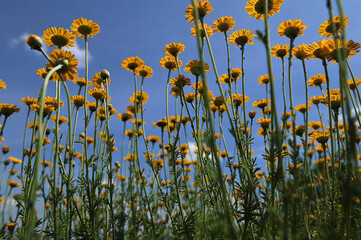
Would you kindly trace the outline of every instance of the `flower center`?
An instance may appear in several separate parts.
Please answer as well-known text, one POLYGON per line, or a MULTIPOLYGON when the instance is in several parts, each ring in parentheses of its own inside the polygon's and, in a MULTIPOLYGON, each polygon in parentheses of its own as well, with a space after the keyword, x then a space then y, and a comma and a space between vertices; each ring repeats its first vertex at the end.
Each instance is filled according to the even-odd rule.
POLYGON ((174 62, 166 62, 164 66, 168 69, 172 69, 176 67, 176 63, 174 62))
POLYGON ((235 42, 239 45, 244 46, 248 41, 248 37, 246 36, 239 36, 241 37, 237 37, 235 40, 235 42))
MULTIPOLYGON (((328 33, 333 33, 332 28, 332 24, 330 24, 326 27, 325 31, 328 33)), ((341 23, 339 22, 335 22, 336 33, 341 27, 341 23)))
POLYGON ((276 52, 276 53, 278 57, 283 58, 287 53, 286 49, 281 49, 276 52))
POLYGON ((129 63, 128 66, 129 69, 134 70, 136 69, 134 68, 137 68, 139 66, 138 63, 129 63))
POLYGON ((229 24, 227 23, 223 23, 219 24, 217 28, 222 32, 226 32, 229 28, 229 24))
POLYGON ((286 28, 285 31, 285 36, 291 39, 293 39, 297 37, 300 32, 300 31, 299 27, 293 26, 286 28))
MULTIPOLYGON (((264 14, 264 0, 259 0, 255 5, 255 11, 259 14, 264 14)), ((272 10, 273 6, 273 2, 272 0, 268 0, 268 12, 270 12, 272 10)))
POLYGON ((85 36, 90 34, 92 32, 92 28, 88 26, 84 25, 83 25, 79 27, 78 28, 78 32, 85 36))
POLYGON ((65 36, 61 35, 55 35, 51 37, 51 40, 53 44, 60 48, 65 46, 67 45, 69 41, 65 36))

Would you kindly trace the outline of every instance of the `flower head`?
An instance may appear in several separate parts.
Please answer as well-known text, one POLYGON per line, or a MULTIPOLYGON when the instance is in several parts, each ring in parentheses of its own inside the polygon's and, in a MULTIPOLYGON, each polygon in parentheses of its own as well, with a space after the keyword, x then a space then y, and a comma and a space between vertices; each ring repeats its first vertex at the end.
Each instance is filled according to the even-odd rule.
POLYGON ((171 44, 167 44, 164 50, 164 52, 171 55, 175 57, 180 53, 185 50, 185 45, 184 45, 180 43, 169 43, 171 44))
POLYGON ((305 60, 303 59, 309 60, 309 59, 311 56, 311 54, 307 51, 308 47, 308 45, 304 43, 300 45, 299 45, 296 47, 292 49, 293 57, 298 58, 296 59, 305 60))
POLYGON ((323 99, 323 96, 314 96, 310 98, 309 103, 316 105, 320 104, 323 99))
MULTIPOLYGON (((49 105, 53 107, 54 107, 55 111, 58 107, 58 100, 59 99, 55 98, 49 96, 46 96, 44 99, 44 103, 45 105, 49 105)), ((59 105, 60 107, 64 107, 64 104, 62 100, 59 100, 59 105)))
POLYGON ((284 44, 280 45, 278 44, 274 46, 273 45, 271 52, 271 53, 273 56, 274 57, 282 59, 286 56, 288 55, 289 51, 289 46, 287 43, 286 45, 284 44))
POLYGON ((117 116, 117 118, 124 122, 128 121, 132 119, 132 115, 128 113, 119 113, 117 116))
POLYGON ((137 70, 135 71, 138 76, 143 78, 152 77, 153 73, 153 71, 151 67, 144 65, 142 65, 135 69, 137 70))
POLYGON ((144 63, 142 59, 138 57, 128 57, 128 58, 122 61, 122 68, 123 68, 129 71, 135 72, 136 68, 140 66, 144 65, 144 63))
POLYGON ((4 115, 6 119, 8 117, 14 113, 19 112, 20 110, 20 108, 17 108, 17 106, 13 104, 1 103, 0 104, 0 116, 3 115, 4 115))
POLYGON ((146 92, 142 91, 141 93, 141 91, 137 91, 136 96, 134 92, 132 97, 130 97, 129 101, 133 104, 135 104, 135 100, 139 106, 140 103, 145 104, 149 98, 149 96, 146 92))
POLYGON ((264 108, 270 104, 270 100, 268 99, 269 100, 263 99, 259 100, 258 100, 254 102, 253 103, 252 105, 253 107, 262 108, 260 109, 264 108))
POLYGON ((312 135, 310 136, 311 140, 316 141, 319 143, 324 144, 327 142, 330 137, 330 132, 328 131, 314 131, 312 135))
POLYGON ((26 105, 30 107, 30 105, 35 104, 37 104, 37 100, 36 98, 26 97, 27 98, 22 98, 21 101, 26 105))
POLYGON ((270 83, 270 78, 268 74, 267 74, 260 76, 258 79, 259 86, 260 85, 266 85, 270 83))
POLYGON ((240 30, 238 30, 232 33, 229 38, 230 43, 235 44, 237 48, 237 46, 239 46, 244 47, 247 43, 251 45, 255 44, 253 43, 255 42, 251 41, 254 37, 255 35, 252 30, 242 29, 240 30))
MULTIPOLYGON (((250 0, 249 2, 248 0, 246 7, 245 6, 245 10, 250 16, 248 17, 256 17, 256 20, 260 19, 265 20, 264 0, 250 0)), ((283 0, 268 0, 268 15, 271 16, 280 11, 280 8, 283 2, 283 0)))
POLYGON ((337 48, 335 42, 332 38, 330 41, 328 41, 328 45, 330 52, 327 56, 327 60, 332 62, 333 63, 338 62, 337 49, 338 48, 339 49, 342 56, 343 56, 344 60, 348 59, 352 56, 356 55, 356 53, 360 51, 359 49, 361 48, 361 44, 353 41, 353 40, 348 41, 345 39, 341 40, 337 39, 337 48))
MULTIPOLYGON (((82 87, 86 85, 86 82, 85 78, 81 78, 77 77, 78 78, 75 78, 71 81, 76 84, 80 87, 82 87)), ((88 86, 91 86, 92 84, 89 80, 88 82, 88 86)))
POLYGON ((291 20, 282 22, 279 26, 278 28, 278 32, 279 36, 285 36, 291 39, 295 39, 297 36, 302 35, 304 34, 304 30, 308 27, 299 19, 294 19, 296 20, 291 20))
MULTIPOLYGON (((207 0, 200 0, 196 2, 196 7, 198 11, 199 17, 201 19, 203 19, 205 16, 213 11, 213 6, 211 6, 211 3, 207 0)), ((190 4, 185 12, 186 14, 185 16, 188 21, 188 23, 190 23, 195 21, 194 8, 193 4, 190 4)))
POLYGON ((213 22, 213 26, 212 27, 214 32, 223 33, 227 32, 235 26, 235 21, 232 16, 229 17, 227 16, 219 18, 213 22))
MULTIPOLYGON (((206 30, 204 31, 203 27, 201 23, 198 24, 200 25, 198 25, 201 37, 202 38, 204 39, 206 36, 206 32, 207 34, 207 36, 210 37, 213 35, 213 29, 209 26, 206 24, 204 24, 206 30)), ((192 36, 197 37, 197 32, 196 25, 194 25, 191 29, 191 35, 194 35, 192 36)))
POLYGON ((1 78, 0 81, 0 89, 6 89, 6 84, 1 78))
POLYGON ((59 48, 66 47, 74 47, 76 36, 71 32, 67 29, 61 28, 52 27, 45 30, 43 36, 44 42, 50 47, 51 47, 55 46, 59 48))
POLYGON ((100 32, 100 30, 99 25, 91 20, 89 20, 85 19, 81 17, 77 19, 76 19, 72 22, 71 29, 76 35, 83 38, 83 39, 86 37, 91 37, 91 38, 100 32))
POLYGON ((42 47, 42 41, 40 37, 34 34, 31 34, 25 41, 29 46, 32 49, 40 51, 40 50, 42 47))
MULTIPOLYGON (((96 73, 92 78, 92 84, 97 88, 101 88, 105 86, 106 84, 106 80, 101 77, 101 73, 99 72, 100 73, 96 73)), ((111 80, 112 79, 108 78, 107 79, 108 86, 110 84, 111 80)))
POLYGON ((261 118, 257 120, 257 123, 260 124, 263 129, 267 129, 271 123, 271 119, 265 118, 261 118))
POLYGON ((70 100, 75 106, 77 108, 79 108, 83 106, 85 102, 84 96, 80 95, 75 95, 71 97, 70 100))
POLYGON ((106 91, 102 89, 95 88, 91 88, 88 92, 88 94, 98 101, 99 100, 103 100, 106 96, 106 91))
POLYGON ((186 86, 190 86, 191 84, 191 83, 190 79, 185 77, 184 75, 179 75, 181 76, 178 76, 170 80, 170 84, 179 88, 182 88, 186 86))
MULTIPOLYGON (((167 55, 161 59, 159 63, 163 68, 170 70, 175 71, 177 67, 176 61, 174 56, 171 55, 167 55)), ((180 60, 178 60, 179 67, 183 66, 182 65, 182 61, 180 60)))
MULTIPOLYGON (((184 70, 190 74, 192 74, 196 76, 200 76, 202 71, 202 69, 201 62, 195 59, 195 60, 190 61, 186 64, 186 68, 184 70)), ((206 63, 204 63, 204 68, 205 72, 208 72, 210 69, 209 65, 206 63)))
POLYGON ((326 84, 326 76, 323 74, 318 74, 313 76, 308 80, 308 83, 311 88, 312 87, 318 87, 322 85, 322 84, 326 84))
MULTIPOLYGON (((55 79, 59 79, 58 75, 62 76, 62 77, 65 82, 67 79, 70 80, 74 79, 78 74, 79 73, 75 70, 78 69, 78 61, 73 54, 69 51, 64 51, 60 49, 55 49, 53 52, 49 53, 50 58, 56 67, 58 64, 62 64, 64 66, 60 69, 55 73, 54 72, 54 77, 55 79)), ((49 70, 53 69, 53 65, 49 63, 47 63, 47 67, 49 70)))
MULTIPOLYGON (((231 95, 233 96, 233 103, 236 107, 243 106, 244 102, 243 101, 243 94, 235 94, 231 95)), ((249 101, 249 97, 248 96, 244 96, 244 99, 246 103, 249 101)), ((228 98, 227 101, 229 103, 231 103, 231 98, 228 98)))
MULTIPOLYGON (((306 104, 301 104, 296 106, 295 105, 295 110, 300 112, 304 114, 306 112, 307 108, 306 109, 306 104)), ((308 108, 311 109, 312 107, 312 105, 308 104, 308 108)))
MULTIPOLYGON (((325 39, 321 39, 323 40, 317 42, 313 42, 313 44, 309 44, 307 50, 306 48, 306 52, 312 57, 310 58, 316 58, 321 59, 326 58, 330 51, 329 46, 328 48, 329 42, 329 41, 325 39)), ((331 39, 332 41, 334 40, 332 39, 331 39)))
MULTIPOLYGON (((343 15, 338 15, 340 16, 335 16, 333 19, 333 21, 335 25, 335 30, 338 35, 340 35, 342 30, 344 30, 347 25, 348 27, 349 21, 349 20, 347 16, 343 15)), ((318 32, 322 37, 326 37, 327 38, 333 36, 333 34, 332 23, 331 18, 320 25, 318 32)))

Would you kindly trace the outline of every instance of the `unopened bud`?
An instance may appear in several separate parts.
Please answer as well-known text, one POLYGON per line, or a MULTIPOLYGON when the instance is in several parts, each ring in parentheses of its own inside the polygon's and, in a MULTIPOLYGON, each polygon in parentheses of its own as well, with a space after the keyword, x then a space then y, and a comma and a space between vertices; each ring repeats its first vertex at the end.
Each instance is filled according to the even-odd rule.
POLYGON ((30 47, 32 49, 40 51, 40 50, 42 46, 42 41, 40 37, 34 34, 32 34, 25 40, 26 42, 30 47))
POLYGON ((110 74, 109 71, 108 71, 105 69, 101 71, 100 75, 103 80, 108 79, 110 78, 110 74))
POLYGON ((84 133, 80 133, 79 136, 79 137, 84 139, 85 138, 85 134, 84 133))

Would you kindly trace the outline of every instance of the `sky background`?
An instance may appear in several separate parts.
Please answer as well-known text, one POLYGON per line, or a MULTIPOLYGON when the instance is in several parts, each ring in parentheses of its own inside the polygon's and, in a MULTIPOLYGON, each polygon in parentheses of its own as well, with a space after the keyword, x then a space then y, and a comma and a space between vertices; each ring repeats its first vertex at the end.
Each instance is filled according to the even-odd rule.
MULTIPOLYGON (((185 44, 185 51, 179 55, 183 63, 182 72, 194 82, 194 78, 183 70, 188 61, 198 58, 196 39, 189 33, 193 25, 185 21, 185 11, 190 1, 171 0, 99 1, 47 1, 43 0, 25 1, 17 1, 3 0, 0 10, 0 78, 7 83, 7 90, 1 90, 0 102, 12 103, 21 108, 20 112, 11 116, 4 132, 5 141, 2 145, 8 145, 14 149, 9 155, 20 158, 23 132, 27 107, 21 103, 20 99, 27 96, 36 97, 43 80, 36 74, 36 70, 45 66, 46 60, 42 55, 29 49, 24 41, 29 34, 43 35, 43 31, 51 27, 61 27, 69 29, 73 20, 81 17, 95 21, 100 27, 100 33, 89 40, 90 61, 89 68, 89 79, 103 69, 107 69, 111 75, 110 93, 113 105, 119 113, 125 112, 126 107, 130 104, 128 100, 134 90, 132 73, 121 68, 122 61, 131 56, 139 56, 144 60, 145 64, 153 68, 154 76, 145 80, 144 91, 148 93, 150 98, 145 106, 146 135, 160 135, 160 130, 154 128, 150 123, 165 117, 165 94, 167 71, 159 65, 160 59, 165 55, 163 51, 165 45, 175 41, 185 44)), ((320 25, 329 18, 325 0, 286 0, 281 7, 281 11, 270 18, 271 30, 271 45, 289 43, 289 38, 277 36, 277 28, 284 20, 301 19, 308 26, 304 34, 296 39, 295 45, 322 40, 317 31, 320 25)), ((267 73, 265 50, 261 42, 255 39, 255 45, 246 45, 245 56, 245 74, 246 95, 250 97, 246 110, 258 110, 251 107, 253 101, 265 98, 265 88, 257 83, 258 77, 267 73)), ((231 16, 236 20, 236 27, 229 32, 230 34, 236 30, 245 28, 255 31, 264 29, 264 21, 251 18, 245 10, 246 1, 234 0, 211 0, 214 11, 205 17, 205 22, 210 26, 218 17, 231 16)), ((345 0, 344 5, 345 12, 350 21, 347 31, 347 38, 361 43, 360 16, 361 0, 345 0)), ((305 91, 304 80, 300 60, 294 60, 293 71, 294 105, 305 103, 305 91)), ((215 34, 210 38, 215 56, 219 75, 226 73, 226 48, 223 34, 215 34)), ((274 72, 279 110, 279 116, 282 111, 281 68, 281 60, 273 59, 274 72)), ((70 49, 79 59, 79 77, 84 77, 84 41, 77 37, 77 45, 70 49)), ((318 59, 306 62, 308 77, 323 72, 322 64, 318 59)), ((240 50, 231 44, 231 68, 240 68, 240 50)), ((110 125, 116 139, 121 138, 122 122, 113 116, 110 125)), ((338 88, 338 66, 330 64, 330 75, 332 88, 338 88)), ((360 76, 361 66, 361 57, 357 54, 350 62, 356 76, 360 76)), ((217 96, 221 95, 215 84, 215 77, 212 69, 207 75, 211 90, 217 96)), ((310 88, 310 97, 321 94, 319 89, 310 88)), ((256 138, 256 143, 262 143, 262 138, 255 134, 259 126, 255 126, 253 134, 256 138)), ((54 96, 55 83, 51 83, 47 94, 54 96)), ((75 94, 78 88, 68 81, 71 94, 75 94)), ((316 108, 311 110, 311 120, 315 120, 316 108)), ((263 144, 256 149, 256 154, 262 154, 263 144)), ((207 50, 206 52, 206 62, 211 65, 207 50)), ((66 116, 66 109, 62 108, 62 114, 66 116)), ((120 149, 120 139, 116 145, 120 149)), ((255 119, 261 117, 259 112, 255 119)), ((48 52, 54 49, 47 47, 48 52)), ((320 106, 324 112, 326 107, 320 106)), ((192 89, 188 86, 187 93, 192 89)), ((334 16, 339 15, 335 10, 334 16)), ((174 71, 172 77, 176 76, 174 71)))

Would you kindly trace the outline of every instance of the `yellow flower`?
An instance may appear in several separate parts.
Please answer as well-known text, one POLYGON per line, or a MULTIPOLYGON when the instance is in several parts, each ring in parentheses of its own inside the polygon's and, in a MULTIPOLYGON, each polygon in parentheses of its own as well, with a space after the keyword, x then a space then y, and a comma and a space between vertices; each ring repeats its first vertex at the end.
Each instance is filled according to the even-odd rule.
POLYGON ((185 94, 185 98, 186 102, 191 103, 195 100, 195 94, 193 93, 187 93, 189 94, 185 94))
POLYGON ((7 86, 5 82, 1 79, 0 80, 0 89, 6 89, 6 85, 7 86))
POLYGON ((308 83, 311 88, 312 87, 317 87, 323 85, 321 84, 326 84, 326 76, 323 74, 318 74, 313 76, 308 80, 308 83))
POLYGON ((213 22, 213 26, 212 27, 214 32, 223 33, 224 33, 230 30, 231 29, 233 29, 235 25, 235 21, 232 16, 229 17, 227 16, 219 18, 213 22))
POLYGON ((220 107, 221 105, 225 105, 225 101, 224 103, 223 98, 222 96, 217 96, 219 97, 213 97, 211 100, 211 104, 213 104, 217 107, 220 107))
POLYGON ((254 102, 253 102, 252 106, 254 107, 261 108, 261 109, 269 105, 270 104, 270 100, 268 99, 269 100, 263 99, 259 100, 258 100, 254 102))
MULTIPOLYGON (((321 59, 326 58, 330 51, 329 46, 328 48, 329 42, 329 40, 323 39, 322 40, 317 42, 313 42, 313 44, 309 44, 307 49, 306 50, 307 53, 314 59, 316 58, 321 59)), ((333 39, 329 39, 332 41, 333 41, 333 39)))
MULTIPOLYGON (((337 110, 341 107, 342 101, 340 92, 336 93, 332 93, 331 91, 330 98, 331 109, 336 110, 337 110)), ((328 97, 327 93, 325 97, 321 102, 324 104, 328 106, 328 97)))
POLYGON ((249 111, 248 114, 248 116, 252 119, 256 116, 257 112, 258 111, 249 111))
POLYGON ((240 29, 242 30, 238 30, 232 33, 229 38, 230 43, 235 44, 236 44, 236 47, 240 46, 244 47, 247 43, 253 46, 254 42, 250 40, 254 39, 255 34, 253 34, 253 31, 245 29, 240 29))
POLYGON ((169 43, 171 44, 166 44, 166 47, 164 48, 164 52, 171 55, 175 57, 180 53, 185 50, 185 45, 184 45, 180 43, 169 43))
MULTIPOLYGON (((55 73, 54 72, 54 77, 55 79, 59 79, 58 75, 60 74, 62 77, 64 81, 74 79, 78 74, 79 73, 75 70, 78 69, 78 61, 73 54, 69 51, 64 51, 60 49, 55 49, 53 52, 49 53, 50 59, 54 64, 56 66, 59 64, 63 64, 63 67, 55 73)), ((49 70, 53 69, 53 65, 49 63, 46 65, 49 70)))
MULTIPOLYGON (((341 40, 337 39, 337 47, 340 51, 344 58, 344 60, 348 59, 352 56, 356 55, 356 53, 360 51, 360 47, 361 47, 360 43, 355 42, 352 40, 348 41, 345 39, 341 40)), ((326 55, 328 61, 332 61, 332 63, 338 62, 337 52, 335 43, 333 39, 328 40, 328 45, 330 52, 327 56, 326 55)))
MULTIPOLYGON (((45 68, 41 68, 37 70, 36 73, 37 74, 41 77, 39 78, 45 79, 48 73, 48 70, 45 68)), ((49 80, 51 81, 55 81, 57 79, 54 79, 54 75, 52 75, 49 80)))
POLYGON ((296 47, 292 49, 293 57, 298 58, 296 59, 305 60, 303 59, 309 60, 309 59, 311 56, 311 54, 307 51, 308 47, 308 45, 304 43, 300 45, 299 45, 296 47))
POLYGON ((31 34, 25 41, 31 49, 37 50, 40 51, 42 47, 42 41, 40 37, 34 34, 31 34))
POLYGON ((25 97, 27 98, 22 98, 21 101, 26 105, 30 107, 30 105, 35 104, 37 104, 37 99, 35 98, 25 97))
POLYGON ((314 131, 312 135, 310 136, 311 140, 316 141, 319 143, 324 144, 327 142, 330 137, 330 132, 328 131, 314 131))
POLYGON ((20 108, 17 108, 17 106, 13 104, 1 103, 0 104, 0 116, 3 115, 4 115, 6 119, 8 117, 14 113, 19 112, 20 110, 20 108))
MULTIPOLYGON (((170 70, 175 71, 177 67, 175 57, 171 55, 167 55, 161 59, 159 63, 163 68, 170 70)), ((178 60, 179 67, 183 66, 182 65, 182 61, 180 60, 178 60)))
POLYGON ((84 96, 80 95, 73 95, 75 96, 71 96, 70 101, 74 104, 76 108, 79 108, 83 106, 85 102, 85 100, 84 96))
MULTIPOLYGON (((100 88, 105 87, 106 81, 101 77, 101 73, 99 72, 100 73, 96 73, 92 78, 92 83, 95 88, 100 88)), ((111 80, 112 79, 108 78, 107 79, 108 86, 110 84, 111 80)), ((85 84, 85 81, 84 82, 85 84)))
POLYGON ((74 47, 76 36, 71 32, 68 29, 52 27, 45 30, 43 36, 44 42, 50 47, 57 46, 58 48, 67 47, 74 47))
MULTIPOLYGON (((210 37, 213 35, 213 31, 211 27, 206 24, 204 24, 206 29, 206 32, 205 32, 201 23, 200 22, 198 26, 199 28, 200 34, 203 39, 205 38, 207 32, 207 36, 210 37)), ((194 25, 191 29, 191 35, 194 35, 192 36, 197 37, 197 32, 196 25, 194 25)))
MULTIPOLYGON (((57 98, 53 98, 49 96, 48 96, 44 98, 44 103, 45 105, 49 105, 53 107, 55 109, 57 109, 58 105, 58 100, 57 98)), ((62 100, 60 100, 59 102, 60 107, 64 107, 64 104, 62 100)))
POLYGON ((106 96, 106 91, 102 89, 95 88, 91 88, 88 92, 88 94, 98 101, 99 100, 103 100, 106 96))
MULTIPOLYGON (((229 82, 229 78, 228 74, 223 74, 219 79, 222 83, 227 84, 229 84, 230 80, 229 82)), ((238 78, 233 78, 232 76, 231 81, 231 83, 235 82, 237 79, 238 78)))
POLYGON ((128 113, 119 113, 117 116, 117 118, 124 122, 128 121, 132 119, 132 115, 128 113))
MULTIPOLYGON (((186 68, 184 70, 190 74, 192 74, 196 76, 200 76, 202 71, 201 62, 195 59, 196 60, 190 61, 186 64, 186 68)), ((206 63, 204 63, 205 72, 208 72, 210 69, 209 65, 206 63)))
POLYGON ((8 160, 12 162, 14 165, 18 163, 22 163, 22 160, 14 157, 9 157, 8 160))
MULTIPOLYGON (((59 125, 61 125, 63 123, 67 123, 68 121, 68 119, 64 116, 59 116, 59 125)), ((56 121, 56 115, 54 115, 51 119, 55 124, 56 121)))
POLYGON ((190 79, 185 77, 184 75, 179 75, 181 76, 178 76, 170 80, 170 84, 179 88, 182 88, 186 86, 190 86, 191 84, 191 83, 190 79))
POLYGON ((282 22, 279 26, 278 28, 278 32, 279 36, 285 36, 291 39, 295 39, 297 36, 302 35, 304 34, 304 30, 308 27, 299 19, 294 19, 296 20, 291 20, 282 22))
POLYGON ((260 124, 263 129, 267 129, 271 123, 271 119, 265 118, 261 118, 257 120, 257 123, 260 124))
POLYGON ((153 71, 151 67, 144 65, 142 65, 135 69, 137 70, 135 71, 138 76, 143 78, 152 77, 153 73, 153 71))
MULTIPOLYGON (((207 0, 200 0, 196 2, 196 7, 198 11, 199 17, 201 19, 203 19, 205 16, 213 11, 213 6, 211 6, 211 3, 207 0)), ((190 4, 185 12, 186 14, 185 16, 188 21, 188 23, 194 22, 195 20, 194 9, 193 4, 190 4)))
POLYGON ((356 89, 357 86, 361 85, 361 78, 356 78, 355 81, 355 83, 353 79, 350 79, 347 81, 350 88, 352 90, 356 89))
POLYGON ((230 72, 232 80, 233 81, 239 80, 237 79, 243 75, 243 74, 241 69, 237 68, 232 68, 231 72, 230 72))
POLYGON ((45 161, 41 160, 40 163, 41 164, 45 165, 43 166, 45 167, 49 167, 53 165, 48 161, 45 161))
POLYGON ((282 59, 286 56, 288 55, 289 51, 289 46, 287 43, 286 45, 284 44, 280 45, 278 44, 274 46, 273 45, 271 52, 271 53, 273 56, 274 57, 282 59))
POLYGON ((152 143, 154 144, 158 142, 160 142, 160 137, 159 136, 155 136, 149 135, 151 136, 148 136, 147 140, 152 143))
MULTIPOLYGON (((344 30, 347 25, 348 27, 349 21, 349 20, 347 16, 343 15, 338 15, 340 16, 335 16, 333 19, 333 21, 335 25, 335 30, 338 35, 342 34, 341 33, 341 30, 344 30)), ((318 32, 322 37, 326 37, 327 38, 333 36, 332 25, 331 18, 320 25, 318 32)))
POLYGON ((134 92, 132 97, 130 97, 129 101, 133 104, 135 104, 135 98, 137 102, 137 104, 143 103, 141 104, 145 104, 149 98, 149 96, 146 92, 142 91, 141 93, 141 91, 137 91, 136 96, 134 92))
MULTIPOLYGON (((71 81, 76 84, 80 87, 82 87, 86 85, 85 78, 81 78, 77 77, 78 78, 75 78, 71 81)), ((88 82, 88 86, 91 86, 92 84, 89 80, 88 82)))
POLYGON ((270 78, 268 74, 267 74, 260 76, 258 79, 259 86, 260 85, 266 85, 270 83, 270 78))
POLYGON ((8 185, 12 188, 16 188, 20 187, 20 184, 12 180, 10 180, 6 182, 7 184, 8 185))
POLYGON ((128 58, 122 61, 122 68, 126 69, 126 70, 134 72, 138 66, 144 65, 144 63, 142 59, 138 57, 128 57, 128 58))
POLYGON ((100 32, 100 30, 99 25, 91 20, 88 20, 81 17, 81 18, 76 19, 72 22, 71 29, 76 35, 83 38, 83 39, 86 37, 91 37, 91 38, 100 32))
MULTIPOLYGON (((233 102, 236 107, 243 106, 243 94, 235 94, 231 95, 233 96, 233 102)), ((249 97, 248 96, 245 96, 244 95, 245 99, 246 104, 249 100, 249 97)), ((231 103, 231 99, 229 97, 227 100, 228 103, 231 103)))
POLYGON ((309 128, 311 128, 315 130, 317 130, 323 126, 323 124, 319 121, 312 121, 310 122, 309 123, 309 128))
MULTIPOLYGON (((250 15, 250 19, 252 17, 256 17, 256 20, 261 19, 264 21, 265 20, 264 9, 264 0, 250 0, 249 2, 248 0, 246 7, 245 6, 245 11, 250 15)), ((281 10, 279 10, 283 2, 283 0, 268 0, 268 15, 273 17, 274 13, 277 13, 281 10)))
MULTIPOLYGON (((306 104, 302 104, 295 106, 295 110, 301 112, 301 113, 305 113, 306 111, 306 104)), ((312 107, 312 105, 308 104, 309 109, 313 108, 312 107)))

